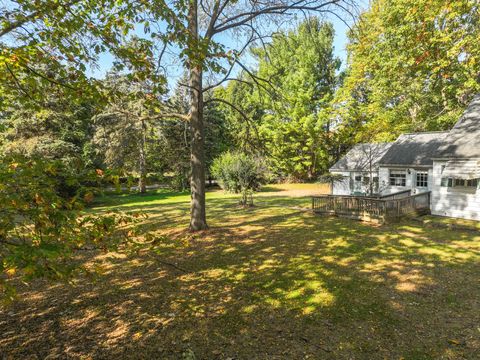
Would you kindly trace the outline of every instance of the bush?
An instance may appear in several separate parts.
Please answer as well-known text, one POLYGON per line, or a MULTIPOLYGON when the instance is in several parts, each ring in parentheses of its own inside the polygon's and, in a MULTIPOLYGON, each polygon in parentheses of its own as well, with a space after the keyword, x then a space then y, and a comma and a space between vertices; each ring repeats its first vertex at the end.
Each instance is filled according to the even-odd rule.
POLYGON ((225 191, 242 194, 240 204, 244 206, 249 205, 253 205, 253 192, 258 190, 261 185, 265 183, 267 174, 266 168, 263 159, 242 153, 236 153, 228 152, 215 159, 211 167, 211 173, 225 191))

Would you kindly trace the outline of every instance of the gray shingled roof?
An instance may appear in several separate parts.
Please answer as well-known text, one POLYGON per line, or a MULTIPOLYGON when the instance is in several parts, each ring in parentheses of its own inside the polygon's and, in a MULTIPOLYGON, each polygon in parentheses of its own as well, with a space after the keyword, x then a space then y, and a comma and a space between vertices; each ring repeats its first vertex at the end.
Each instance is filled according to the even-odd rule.
POLYGON ((445 141, 439 148, 437 152, 432 156, 435 158, 480 158, 480 95, 477 95, 469 105, 460 119, 450 132, 445 141))
POLYGON ((432 166, 433 162, 432 158, 436 155, 439 147, 445 140, 449 132, 426 132, 422 133, 402 134, 392 145, 379 162, 382 165, 398 165, 421 166, 432 166))
POLYGON ((330 168, 330 171, 369 171, 371 162, 372 167, 376 169, 379 161, 393 143, 364 143, 355 145, 349 152, 330 168))

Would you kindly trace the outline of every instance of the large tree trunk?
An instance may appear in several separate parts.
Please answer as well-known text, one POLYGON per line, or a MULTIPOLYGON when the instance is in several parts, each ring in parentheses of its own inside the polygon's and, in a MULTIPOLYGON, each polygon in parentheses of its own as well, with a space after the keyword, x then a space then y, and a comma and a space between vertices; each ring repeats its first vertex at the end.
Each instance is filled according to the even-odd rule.
POLYGON ((139 192, 143 194, 144 193, 146 192, 146 157, 145 153, 146 133, 146 129, 145 120, 141 118, 141 134, 139 150, 139 185, 138 183, 139 192))
MULTIPOLYGON (((205 160, 204 137, 203 106, 202 78, 203 72, 200 56, 196 58, 191 58, 189 66, 190 89, 191 93, 191 112, 190 114, 191 130, 191 210, 190 231, 196 231, 203 230, 208 228, 206 220, 205 179, 205 160)), ((190 0, 189 23, 189 29, 192 35, 198 40, 197 0, 190 0)))

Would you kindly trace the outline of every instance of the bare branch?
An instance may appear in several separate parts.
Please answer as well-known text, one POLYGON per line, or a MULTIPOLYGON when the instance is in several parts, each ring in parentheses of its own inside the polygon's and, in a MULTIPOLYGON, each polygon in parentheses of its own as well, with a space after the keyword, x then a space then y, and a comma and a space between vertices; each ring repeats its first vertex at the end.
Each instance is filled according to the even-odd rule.
POLYGON ((239 108, 230 102, 224 99, 218 98, 210 98, 203 103, 207 104, 211 102, 219 102, 223 103, 227 105, 233 109, 242 116, 242 117, 247 123, 247 124, 253 128, 255 132, 258 139, 260 139, 260 135, 259 135, 257 127, 253 124, 252 124, 251 120, 244 111, 239 108))
POLYGON ((213 33, 219 33, 242 25, 262 15, 275 14, 281 15, 288 13, 289 10, 299 10, 319 12, 325 12, 330 5, 337 5, 342 0, 331 0, 315 5, 310 5, 316 3, 304 0, 300 0, 290 4, 286 3, 278 5, 264 7, 260 9, 242 13, 236 15, 228 18, 216 27, 214 29, 213 33))
POLYGON ((36 103, 38 103, 28 92, 21 84, 20 82, 13 72, 10 68, 7 62, 5 62, 5 66, 6 66, 8 72, 9 72, 18 88, 25 94, 28 98, 36 103))

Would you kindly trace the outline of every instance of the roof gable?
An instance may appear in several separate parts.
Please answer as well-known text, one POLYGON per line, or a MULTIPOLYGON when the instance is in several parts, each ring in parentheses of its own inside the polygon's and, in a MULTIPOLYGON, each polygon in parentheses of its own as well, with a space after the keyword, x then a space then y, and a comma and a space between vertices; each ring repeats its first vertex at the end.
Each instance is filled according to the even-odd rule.
POLYGON ((434 158, 480 158, 480 95, 477 95, 468 106, 461 118, 452 129, 447 137, 445 142, 439 147, 438 152, 434 154, 434 158))
POLYGON ((392 144, 393 143, 362 143, 354 146, 349 152, 330 168, 331 171, 368 171, 372 168, 377 169, 379 161, 392 144))

